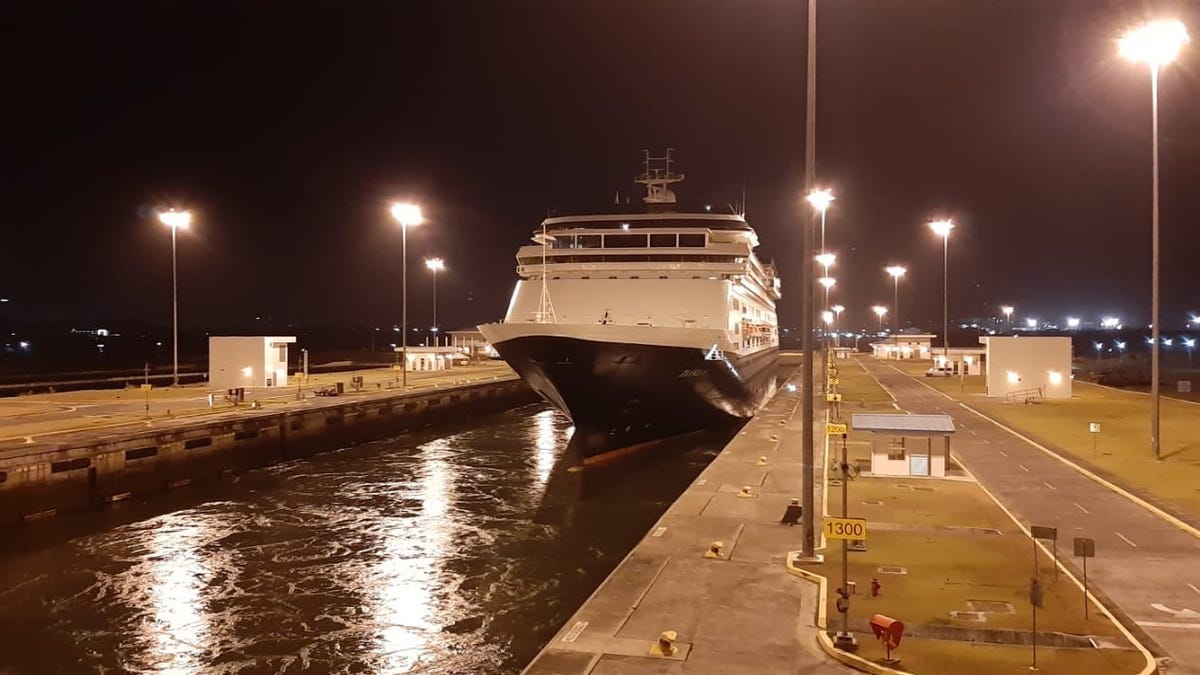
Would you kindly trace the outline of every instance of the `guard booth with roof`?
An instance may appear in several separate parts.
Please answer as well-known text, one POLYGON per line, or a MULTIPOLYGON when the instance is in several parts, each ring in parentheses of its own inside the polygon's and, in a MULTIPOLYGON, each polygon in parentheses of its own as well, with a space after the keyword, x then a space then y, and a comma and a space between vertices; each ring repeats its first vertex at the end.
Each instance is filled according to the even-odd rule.
POLYGON ((852 415, 851 428, 856 431, 871 432, 871 473, 876 476, 904 476, 945 477, 950 451, 950 436, 956 432, 950 415, 938 414, 890 414, 856 413, 852 415))

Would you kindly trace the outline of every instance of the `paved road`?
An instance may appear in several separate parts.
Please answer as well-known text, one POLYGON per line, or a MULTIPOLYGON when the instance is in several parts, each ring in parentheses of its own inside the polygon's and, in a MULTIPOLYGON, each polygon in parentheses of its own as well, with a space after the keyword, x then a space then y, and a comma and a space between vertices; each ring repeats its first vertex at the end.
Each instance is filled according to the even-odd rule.
POLYGON ((1089 585, 1096 586, 1171 657, 1166 673, 1200 673, 1200 540, 1143 507, 1069 467, 1033 445, 1004 430, 907 374, 872 358, 860 358, 861 363, 889 389, 903 409, 916 413, 945 413, 953 416, 958 432, 951 444, 955 455, 964 466, 1023 522, 1059 528, 1059 554, 1071 556, 1071 540, 1076 537, 1094 538, 1097 556, 1088 562, 1089 585))

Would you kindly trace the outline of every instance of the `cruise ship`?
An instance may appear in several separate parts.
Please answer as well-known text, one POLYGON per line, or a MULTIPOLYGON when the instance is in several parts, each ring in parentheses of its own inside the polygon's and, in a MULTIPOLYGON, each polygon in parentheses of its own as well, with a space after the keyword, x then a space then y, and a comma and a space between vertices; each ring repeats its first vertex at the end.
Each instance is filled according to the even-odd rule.
POLYGON ((679 211, 673 186, 685 178, 672 170, 670 150, 662 157, 645 156, 645 171, 634 180, 646 189, 642 212, 548 217, 516 255, 518 281, 503 322, 478 326, 493 348, 536 392, 568 416, 576 426, 572 444, 587 461, 674 435, 743 421, 753 416, 772 393, 779 340, 775 302, 780 298, 780 282, 773 267, 756 258, 757 235, 742 215, 679 211))

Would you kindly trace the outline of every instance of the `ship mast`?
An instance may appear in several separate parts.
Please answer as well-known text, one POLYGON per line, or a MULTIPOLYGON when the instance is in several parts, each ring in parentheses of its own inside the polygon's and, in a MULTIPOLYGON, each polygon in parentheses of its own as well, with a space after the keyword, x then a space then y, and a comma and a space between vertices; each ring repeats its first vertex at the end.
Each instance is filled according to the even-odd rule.
POLYGON ((542 248, 541 286, 539 304, 535 317, 535 323, 558 323, 547 287, 547 248, 550 242, 556 238, 546 233, 546 224, 543 220, 542 227, 542 232, 534 236, 534 241, 540 243, 542 248))
POLYGON ((636 183, 646 186, 647 193, 642 201, 647 204, 676 204, 676 197, 674 191, 669 188, 670 184, 684 181, 685 175, 671 172, 672 156, 673 148, 668 148, 663 157, 651 157, 649 150, 643 150, 645 168, 644 173, 634 179, 636 183), (662 162, 662 167, 652 167, 652 162, 662 162))

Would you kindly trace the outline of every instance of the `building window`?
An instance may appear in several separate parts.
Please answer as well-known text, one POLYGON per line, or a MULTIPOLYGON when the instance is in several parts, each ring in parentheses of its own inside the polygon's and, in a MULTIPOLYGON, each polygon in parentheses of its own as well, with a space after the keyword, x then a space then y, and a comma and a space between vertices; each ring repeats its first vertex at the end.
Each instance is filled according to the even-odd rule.
POLYGON ((647 235, 643 234, 610 234, 604 236, 604 246, 607 248, 645 248, 647 245, 647 235))
POLYGON ((888 448, 887 459, 891 461, 904 461, 906 456, 905 453, 905 448, 902 446, 892 446, 888 448))
POLYGON ((577 248, 602 248, 602 235, 577 235, 577 248))
POLYGON ((667 247, 674 248, 677 244, 676 233, 664 234, 650 234, 649 237, 650 247, 667 247))
POLYGON ((678 235, 679 247, 706 247, 706 234, 690 233, 682 233, 678 235))

